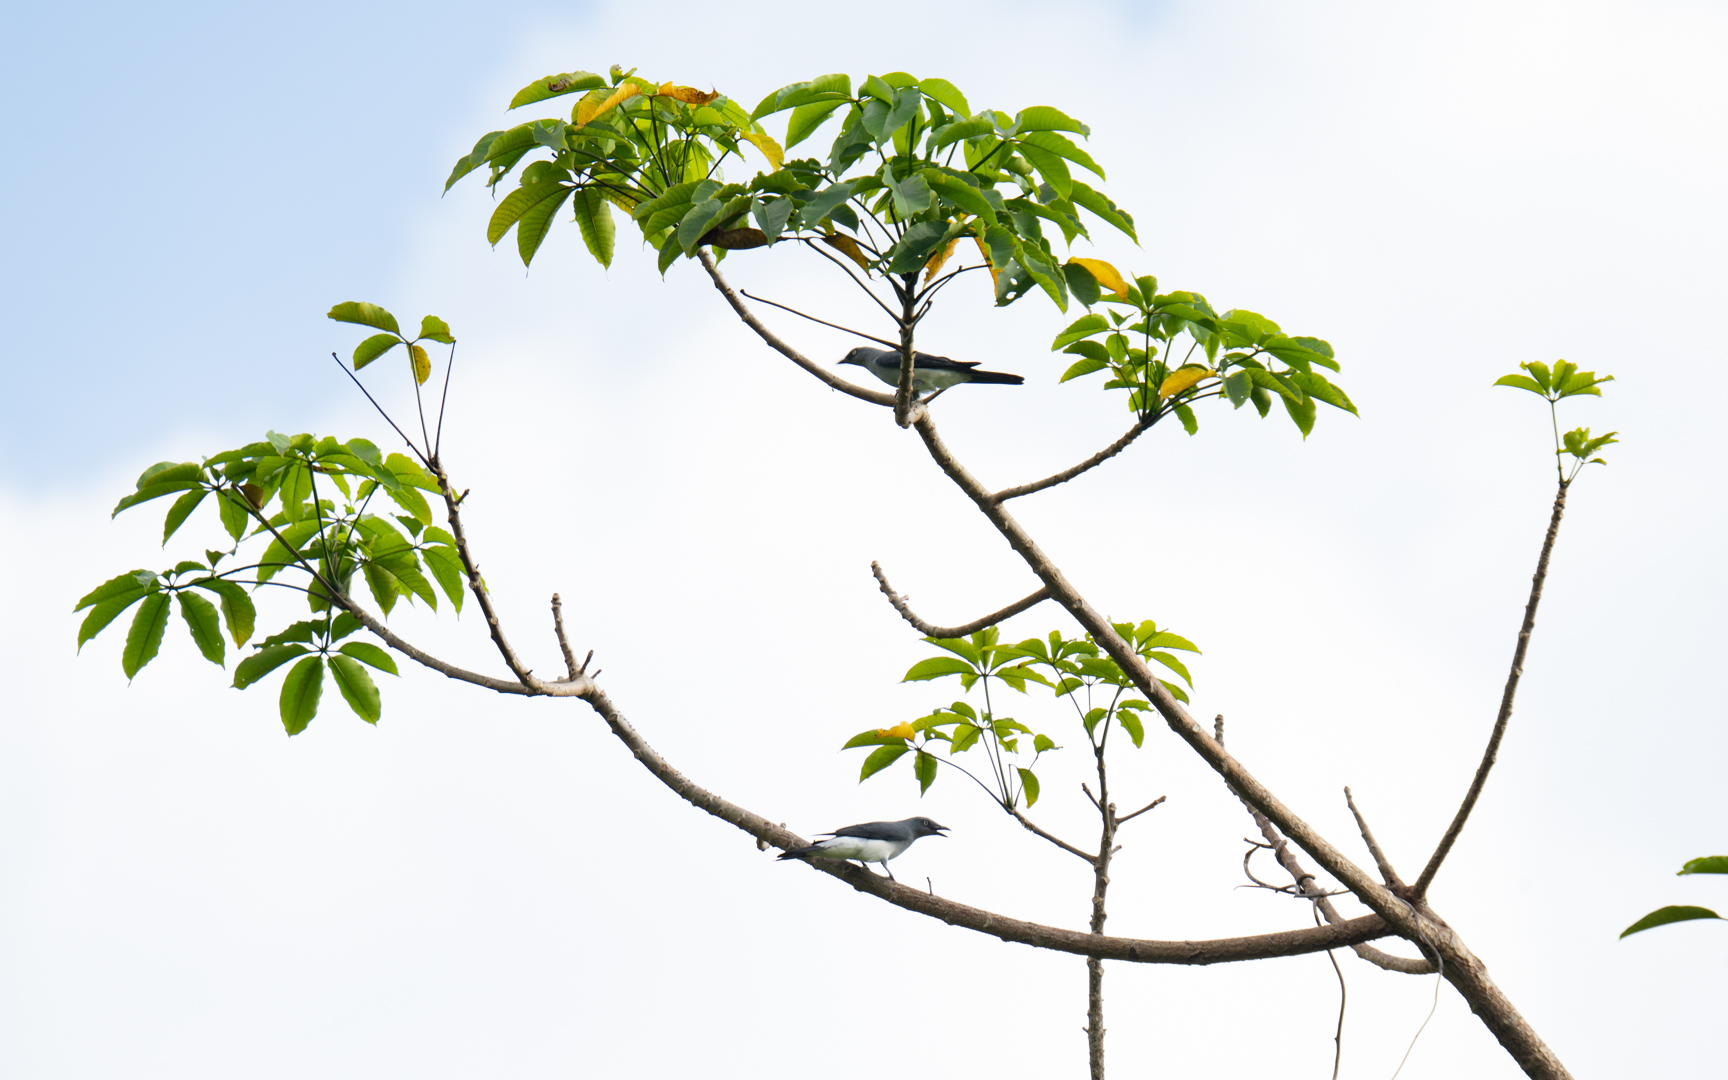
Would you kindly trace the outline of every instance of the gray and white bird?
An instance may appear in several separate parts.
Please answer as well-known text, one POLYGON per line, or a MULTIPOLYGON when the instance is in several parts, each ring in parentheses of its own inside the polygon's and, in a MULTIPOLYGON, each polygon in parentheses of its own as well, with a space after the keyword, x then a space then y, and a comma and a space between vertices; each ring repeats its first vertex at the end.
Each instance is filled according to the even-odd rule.
POLYGON ((826 835, 832 838, 801 848, 788 850, 777 857, 781 860, 809 857, 858 860, 862 864, 875 862, 882 864, 890 879, 894 880, 888 861, 900 855, 916 840, 925 836, 942 836, 948 829, 925 817, 914 817, 903 820, 884 822, 872 822, 848 826, 826 835))
MULTIPOLYGON (((955 385, 967 382, 1019 385, 1025 380, 1020 375, 977 370, 977 362, 965 362, 921 352, 914 352, 913 390, 920 393, 930 392, 931 398, 955 385)), ((859 347, 850 350, 840 364, 861 366, 889 385, 898 386, 902 355, 897 350, 859 347)))

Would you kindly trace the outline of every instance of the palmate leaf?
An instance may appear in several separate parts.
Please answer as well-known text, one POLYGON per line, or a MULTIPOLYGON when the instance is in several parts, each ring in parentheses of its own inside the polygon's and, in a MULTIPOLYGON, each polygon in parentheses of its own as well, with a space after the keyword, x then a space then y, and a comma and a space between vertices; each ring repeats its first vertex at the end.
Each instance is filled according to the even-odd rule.
POLYGON ((317 713, 322 690, 324 665, 322 656, 306 656, 290 670, 279 695, 279 712, 287 734, 292 736, 303 731, 317 713))
POLYGON ((195 644, 205 658, 220 667, 225 666, 225 649, 216 607, 200 595, 187 591, 181 591, 175 594, 183 618, 187 625, 195 644))
POLYGON ((165 632, 169 614, 169 593, 154 591, 144 598, 131 624, 122 656, 122 667, 129 681, 158 654, 165 632))
POLYGON ((860 782, 881 771, 891 765, 911 749, 902 743, 901 745, 882 745, 868 756, 862 766, 860 776, 860 782))
POLYGON ((381 699, 375 683, 360 662, 348 655, 338 654, 328 658, 331 675, 344 699, 356 713, 369 723, 376 724, 381 716, 381 699))

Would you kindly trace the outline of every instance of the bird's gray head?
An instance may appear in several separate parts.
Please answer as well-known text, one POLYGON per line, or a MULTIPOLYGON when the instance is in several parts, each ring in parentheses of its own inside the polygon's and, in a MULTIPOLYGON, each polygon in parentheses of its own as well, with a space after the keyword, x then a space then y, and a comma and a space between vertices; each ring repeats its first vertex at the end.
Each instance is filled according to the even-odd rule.
POLYGON ((949 827, 942 826, 927 817, 918 817, 907 820, 916 838, 927 836, 943 836, 949 827))
POLYGON ((856 347, 847 353, 840 363, 867 366, 874 360, 874 354, 878 351, 864 347, 856 347))

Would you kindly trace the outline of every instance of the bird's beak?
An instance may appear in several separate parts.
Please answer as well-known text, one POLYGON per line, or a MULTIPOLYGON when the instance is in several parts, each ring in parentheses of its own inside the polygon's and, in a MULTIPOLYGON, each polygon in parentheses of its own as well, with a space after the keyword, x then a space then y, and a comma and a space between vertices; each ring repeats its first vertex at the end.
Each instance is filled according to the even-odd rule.
POLYGON ((948 827, 940 826, 935 826, 936 830, 932 835, 939 837, 946 838, 946 834, 948 831, 948 827))

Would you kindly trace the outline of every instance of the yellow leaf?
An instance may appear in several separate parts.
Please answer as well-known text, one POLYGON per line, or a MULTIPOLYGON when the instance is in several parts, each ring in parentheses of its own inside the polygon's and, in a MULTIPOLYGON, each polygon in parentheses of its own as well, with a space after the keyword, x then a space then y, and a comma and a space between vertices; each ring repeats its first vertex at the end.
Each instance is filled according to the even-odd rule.
POLYGON ((824 242, 847 255, 857 263, 862 269, 869 270, 869 262, 855 241, 850 237, 839 234, 828 234, 821 238, 824 242))
POLYGON ((784 157, 784 151, 773 138, 765 134, 745 132, 740 132, 741 136, 757 147, 776 171, 783 167, 784 157))
POLYGON ((931 258, 926 265, 924 281, 927 284, 932 281, 944 265, 952 256, 957 246, 959 238, 953 240, 940 252, 931 258))
POLYGON ((891 728, 877 729, 877 735, 884 737, 895 737, 907 739, 911 739, 916 735, 910 723, 904 722, 891 728))
POLYGON ((659 87, 653 96, 670 97, 689 104, 700 105, 706 105, 722 96, 717 92, 703 92, 691 87, 678 85, 667 81, 659 87))
POLYGON ((622 102, 643 92, 641 88, 630 82, 625 82, 617 87, 612 93, 602 101, 594 97, 586 98, 577 106, 576 122, 579 127, 589 123, 622 102))
POLYGON ((1158 390, 1158 397, 1162 399, 1167 398, 1186 390, 1216 373, 1200 365, 1189 365, 1180 368, 1173 372, 1163 381, 1158 390))
POLYGON ((427 351, 421 346, 413 343, 410 347, 413 371, 417 384, 424 384, 430 376, 431 366, 427 351))
POLYGON ((996 287, 1000 271, 991 263, 988 252, 981 237, 973 236, 980 253, 991 276, 993 285, 993 291, 996 287))
POLYGON ((1103 287, 1121 299, 1127 299, 1127 283, 1113 265, 1103 260, 1075 258, 1070 258, 1069 263, 1080 266, 1090 273, 1103 287))

